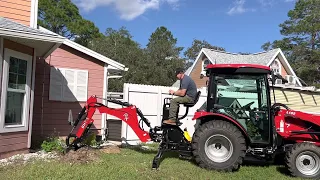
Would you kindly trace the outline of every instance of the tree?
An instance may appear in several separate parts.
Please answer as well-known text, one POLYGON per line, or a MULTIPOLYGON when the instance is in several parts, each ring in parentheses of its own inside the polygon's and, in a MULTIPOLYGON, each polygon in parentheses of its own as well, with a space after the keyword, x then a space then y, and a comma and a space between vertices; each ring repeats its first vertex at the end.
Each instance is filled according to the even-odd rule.
POLYGON ((145 49, 142 49, 138 43, 133 40, 131 34, 125 27, 122 27, 117 30, 110 28, 106 29, 104 37, 95 39, 89 43, 89 48, 116 61, 126 65, 130 71, 122 73, 123 77, 119 79, 109 79, 109 91, 122 91, 123 87, 123 83, 129 83, 153 85, 159 85, 170 86, 176 81, 174 70, 178 67, 183 67, 184 63, 183 59, 179 58, 179 54, 182 48, 176 46, 177 39, 173 37, 172 33, 164 27, 159 28, 151 34, 148 45, 145 49))
POLYGON ((71 0, 39 0, 38 17, 38 24, 51 31, 65 37, 69 39, 74 39, 82 45, 86 46, 91 39, 100 37, 101 35, 98 28, 91 22, 82 18, 76 5, 71 2, 71 0))
POLYGON ((151 35, 149 39, 149 41, 147 45, 147 49, 146 49, 149 54, 153 56, 151 57, 159 60, 163 60, 167 58, 178 58, 180 53, 183 49, 183 47, 176 47, 177 39, 178 38, 174 38, 172 33, 165 27, 161 26, 156 29, 151 35))
POLYGON ((109 91, 120 92, 123 90, 123 83, 127 83, 148 84, 145 71, 151 68, 145 66, 151 66, 147 62, 143 51, 138 43, 132 40, 132 37, 130 33, 125 27, 122 27, 118 30, 113 29, 109 27, 105 32, 105 36, 101 38, 95 39, 89 44, 89 48, 99 53, 116 61, 125 65, 129 68, 129 71, 122 73, 123 77, 119 79, 109 79, 109 91))
POLYGON ((177 38, 174 38, 173 34, 165 27, 161 26, 156 29, 150 36, 149 41, 145 50, 150 68, 150 70, 145 70, 147 74, 148 82, 154 85, 171 86, 176 80, 175 76, 174 71, 177 67, 184 67, 185 63, 184 59, 180 58, 180 54, 184 47, 179 47, 175 44, 177 44, 177 38))
POLYGON ((202 40, 194 39, 192 43, 191 47, 190 47, 184 52, 184 56, 186 56, 189 60, 193 60, 194 61, 198 55, 202 48, 214 49, 216 50, 225 51, 225 49, 221 47, 217 46, 214 46, 209 43, 205 40, 202 40))
POLYGON ((291 37, 291 41, 295 43, 300 45, 304 45, 308 48, 313 50, 319 48, 320 32, 320 0, 301 0, 296 2, 294 9, 289 11, 288 14, 289 19, 283 23, 279 25, 281 29, 280 31, 282 35, 289 36, 291 37))
POLYGON ((320 0, 300 0, 296 2, 294 9, 293 9, 288 12, 288 16, 289 18, 279 25, 280 29, 280 33, 285 36, 282 40, 277 40, 263 44, 261 48, 265 50, 276 48, 281 48, 284 53, 289 61, 292 65, 296 72, 296 74, 308 84, 313 85, 318 82, 320 77, 319 73, 316 69, 319 67, 320 61, 319 57, 320 49, 319 43, 320 43, 320 0))
POLYGON ((84 45, 82 46, 88 47, 90 42, 95 39, 98 39, 103 37, 103 34, 99 32, 99 30, 94 24, 94 23, 88 20, 83 19, 83 20, 78 23, 77 26, 76 31, 74 31, 76 35, 75 39, 74 41, 79 44, 84 45))

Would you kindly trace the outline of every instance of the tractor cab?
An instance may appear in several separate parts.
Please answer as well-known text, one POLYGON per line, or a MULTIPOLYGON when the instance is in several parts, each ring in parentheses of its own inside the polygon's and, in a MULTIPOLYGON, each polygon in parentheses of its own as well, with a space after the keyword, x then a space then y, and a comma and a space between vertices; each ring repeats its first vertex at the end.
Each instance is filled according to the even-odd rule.
POLYGON ((228 118, 235 122, 247 135, 250 140, 251 144, 258 144, 261 148, 261 144, 270 145, 274 143, 273 134, 273 118, 270 111, 271 103, 269 91, 269 78, 272 73, 269 67, 260 65, 242 64, 211 64, 207 66, 207 76, 209 77, 207 102, 205 111, 209 113, 218 114, 228 118))

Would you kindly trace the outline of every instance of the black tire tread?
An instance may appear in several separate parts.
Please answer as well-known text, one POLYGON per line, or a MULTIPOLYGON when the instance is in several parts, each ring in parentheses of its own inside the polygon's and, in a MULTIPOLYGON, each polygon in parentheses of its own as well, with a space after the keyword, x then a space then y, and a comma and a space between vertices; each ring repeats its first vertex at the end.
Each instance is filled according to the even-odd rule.
POLYGON ((301 143, 297 143, 292 146, 286 154, 285 159, 285 165, 288 170, 292 176, 296 177, 309 178, 314 178, 319 179, 320 177, 320 173, 318 173, 318 175, 314 177, 305 176, 298 171, 295 166, 295 157, 300 153, 306 150, 307 151, 313 151, 319 155, 320 155, 320 148, 311 143, 305 142, 301 143))
POLYGON ((246 154, 246 142, 244 137, 241 131, 234 125, 229 122, 222 120, 213 120, 208 122, 207 122, 200 126, 196 131, 193 138, 192 145, 193 152, 194 158, 197 164, 202 168, 219 171, 222 172, 230 172, 238 170, 243 162, 243 160, 246 154), (204 161, 200 156, 198 150, 199 143, 200 139, 205 132, 205 131, 210 129, 214 129, 214 128, 227 131, 229 133, 235 137, 239 146, 240 154, 236 161, 234 161, 231 165, 226 168, 221 168, 212 166, 204 161))

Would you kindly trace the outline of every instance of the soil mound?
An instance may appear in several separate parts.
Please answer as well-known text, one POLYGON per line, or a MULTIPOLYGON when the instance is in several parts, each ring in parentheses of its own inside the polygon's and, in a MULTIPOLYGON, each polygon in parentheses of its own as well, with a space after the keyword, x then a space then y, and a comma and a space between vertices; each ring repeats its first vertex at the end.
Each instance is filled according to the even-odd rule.
POLYGON ((103 147, 98 148, 86 147, 82 147, 76 151, 71 150, 67 153, 61 156, 60 159, 65 162, 72 164, 78 163, 81 164, 85 164, 90 162, 99 161, 100 161, 100 156, 104 153, 109 153, 107 154, 116 153, 120 153, 120 148, 116 146, 105 146, 103 147))

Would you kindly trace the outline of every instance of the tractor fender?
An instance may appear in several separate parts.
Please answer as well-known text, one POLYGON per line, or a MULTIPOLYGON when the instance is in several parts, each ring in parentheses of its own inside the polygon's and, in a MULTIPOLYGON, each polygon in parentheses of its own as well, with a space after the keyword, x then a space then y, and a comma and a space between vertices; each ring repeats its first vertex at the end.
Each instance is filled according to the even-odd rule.
POLYGON ((196 112, 193 117, 192 120, 201 120, 202 122, 205 121, 210 121, 216 119, 228 121, 235 125, 237 127, 238 127, 245 137, 248 142, 250 142, 250 139, 248 134, 245 128, 237 121, 231 117, 220 113, 206 112, 196 112))

